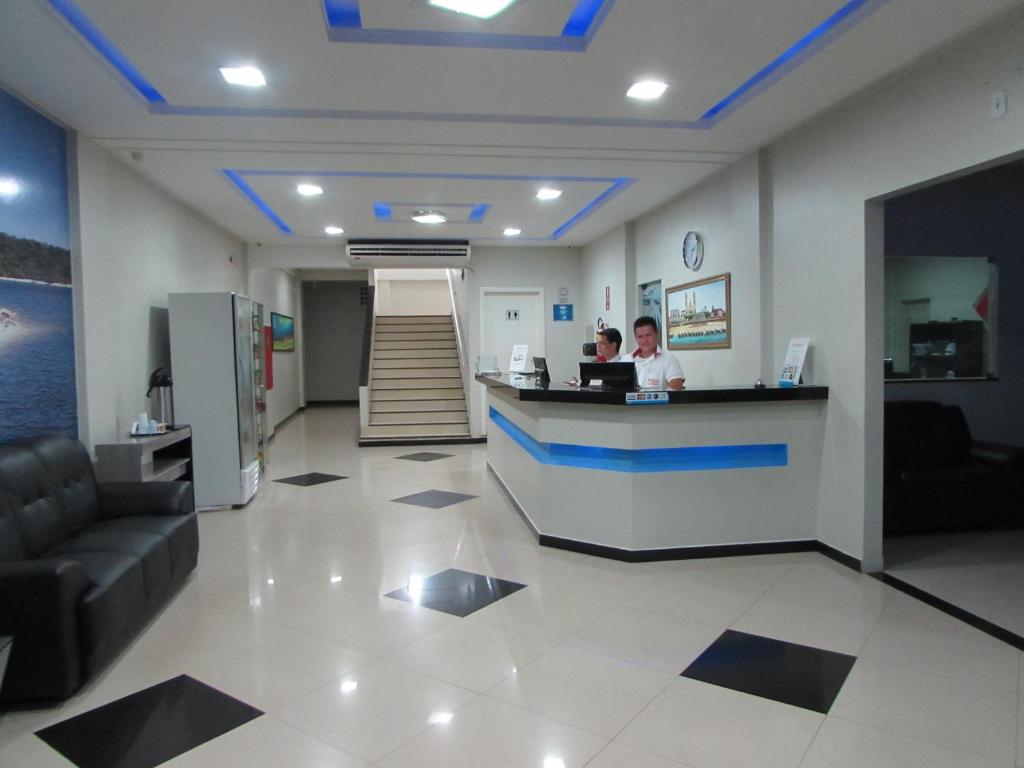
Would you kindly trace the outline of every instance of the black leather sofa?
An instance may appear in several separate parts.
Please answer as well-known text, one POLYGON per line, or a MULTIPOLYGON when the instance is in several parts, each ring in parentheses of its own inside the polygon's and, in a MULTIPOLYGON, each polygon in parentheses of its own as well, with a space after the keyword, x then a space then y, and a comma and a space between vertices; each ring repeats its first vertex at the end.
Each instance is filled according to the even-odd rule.
POLYGON ((177 590, 197 564, 199 540, 190 482, 97 483, 88 452, 81 443, 62 437, 46 437, 21 445, 0 447, 0 636, 11 635, 14 639, 0 697, 2 707, 66 698, 110 662, 177 590))
POLYGON ((884 446, 884 528, 886 535, 975 529, 1024 527, 1024 448, 973 440, 963 412, 958 406, 929 401, 891 401, 885 403, 884 446))

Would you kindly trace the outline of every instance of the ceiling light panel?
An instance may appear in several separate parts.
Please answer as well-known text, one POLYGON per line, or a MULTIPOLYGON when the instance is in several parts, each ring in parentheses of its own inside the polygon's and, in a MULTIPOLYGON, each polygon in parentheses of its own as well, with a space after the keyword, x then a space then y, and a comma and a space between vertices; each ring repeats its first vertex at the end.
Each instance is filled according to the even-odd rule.
POLYGON ((481 19, 490 19, 504 11, 516 1, 514 0, 428 0, 429 5, 440 9, 470 16, 481 19))
POLYGON ((446 223, 448 219, 445 215, 437 211, 429 210, 421 210, 413 213, 411 217, 413 221, 422 224, 428 224, 433 225, 446 223))
POLYGON ((659 98, 664 94, 668 87, 667 83, 656 80, 645 80, 634 83, 627 91, 626 95, 630 98, 646 101, 655 100, 659 98))
POLYGON ((301 183, 297 185, 296 190, 299 194, 305 197, 316 197, 324 194, 323 188, 317 185, 309 183, 301 183))
POLYGON ((536 194, 536 199, 543 201, 549 201, 557 199, 562 196, 563 192, 561 189, 545 187, 538 190, 536 194))
POLYGON ((219 71, 226 82, 232 85, 253 88, 262 87, 266 85, 266 80, 261 70, 254 66, 247 65, 236 67, 221 67, 219 71))

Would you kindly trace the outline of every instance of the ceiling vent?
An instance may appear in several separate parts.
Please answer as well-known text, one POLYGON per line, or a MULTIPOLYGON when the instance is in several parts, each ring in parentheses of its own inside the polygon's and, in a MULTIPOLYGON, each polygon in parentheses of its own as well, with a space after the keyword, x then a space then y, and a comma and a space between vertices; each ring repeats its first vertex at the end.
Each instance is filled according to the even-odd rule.
POLYGON ((381 268, 396 267, 430 268, 463 267, 469 265, 471 248, 468 241, 460 240, 350 240, 347 245, 347 254, 353 267, 381 268))

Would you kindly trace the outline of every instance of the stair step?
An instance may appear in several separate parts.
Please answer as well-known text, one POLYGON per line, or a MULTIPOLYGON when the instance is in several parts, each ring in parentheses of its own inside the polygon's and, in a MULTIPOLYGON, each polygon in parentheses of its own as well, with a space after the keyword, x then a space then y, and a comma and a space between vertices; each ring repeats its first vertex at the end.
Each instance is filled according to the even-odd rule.
POLYGON ((422 348, 417 347, 416 349, 401 350, 379 349, 374 349, 374 361, 389 359, 446 359, 454 361, 458 360, 456 349, 444 349, 422 348))
POLYGON ((381 350, 405 350, 436 349, 455 350, 456 345, 454 340, 431 340, 411 341, 406 338, 400 339, 384 339, 386 340, 375 339, 374 351, 381 350))
POLYGON ((375 341, 403 341, 415 343, 426 341, 454 341, 454 333, 451 331, 444 332, 440 331, 429 331, 413 333, 407 332, 389 332, 378 329, 375 334, 375 341))
POLYGON ((438 400, 447 400, 464 401, 464 392, 461 386, 446 388, 387 389, 375 388, 371 390, 371 402, 375 405, 381 402, 399 402, 411 400, 423 400, 427 401, 438 400))
POLYGON ((453 368, 430 369, 414 368, 388 369, 377 370, 375 366, 373 373, 374 382, 381 380, 408 379, 427 379, 431 378, 446 379, 458 379, 461 387, 462 373, 457 367, 453 368))
POLYGON ((463 394, 463 384, 461 378, 443 378, 439 377, 423 378, 411 378, 405 377, 394 379, 379 379, 375 377, 371 386, 371 390, 428 389, 450 389, 463 394))
POLYGON ((363 428, 360 435, 367 438, 382 437, 394 437, 469 436, 468 424, 456 425, 444 425, 428 424, 426 425, 370 425, 363 428))
POLYGON ((400 359, 378 358, 375 354, 373 366, 374 371, 393 369, 442 369, 451 368, 459 372, 459 365, 457 357, 433 358, 404 358, 400 359))
POLYGON ((451 323, 451 315, 445 315, 376 315, 376 322, 378 325, 393 324, 426 323, 451 323))
POLYGON ((377 400, 371 401, 371 415, 382 413, 414 413, 448 411, 465 413, 465 403, 463 398, 454 399, 426 399, 422 400, 410 399, 389 401, 383 400, 377 400))
POLYGON ((468 423, 467 413, 463 412, 429 412, 407 413, 384 413, 370 414, 370 425, 399 424, 438 424, 451 425, 468 423))
POLYGON ((389 334, 398 333, 403 333, 415 336, 425 333, 454 333, 454 329, 451 323, 443 324, 439 324, 411 325, 389 324, 377 327, 376 332, 389 334))

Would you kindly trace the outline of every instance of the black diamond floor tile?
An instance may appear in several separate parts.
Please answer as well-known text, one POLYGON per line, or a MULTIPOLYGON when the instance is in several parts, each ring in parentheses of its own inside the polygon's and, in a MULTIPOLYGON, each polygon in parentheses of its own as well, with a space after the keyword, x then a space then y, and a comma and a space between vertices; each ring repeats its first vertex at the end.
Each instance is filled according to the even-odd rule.
POLYGON ((426 491, 391 500, 396 502, 437 509, 472 499, 477 496, 437 490, 426 491))
POLYGON ((731 630, 727 630, 683 672, 682 676, 784 703, 827 714, 856 659, 848 655, 731 630))
POLYGON ((347 479, 347 476, 340 476, 316 472, 313 472, 275 480, 275 482, 285 483, 305 487, 312 486, 333 481, 347 479))
POLYGON ((192 678, 182 675, 40 730, 36 735, 80 768, 152 768, 261 716, 263 712, 192 678))
POLYGON ((451 454, 428 452, 417 452, 396 457, 395 458, 413 461, 428 462, 445 458, 451 457, 451 454))
POLYGON ((449 569, 417 582, 410 583, 407 587, 385 594, 386 596, 454 615, 464 617, 525 587, 523 584, 455 569, 449 569))

